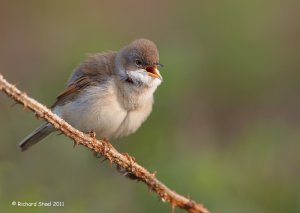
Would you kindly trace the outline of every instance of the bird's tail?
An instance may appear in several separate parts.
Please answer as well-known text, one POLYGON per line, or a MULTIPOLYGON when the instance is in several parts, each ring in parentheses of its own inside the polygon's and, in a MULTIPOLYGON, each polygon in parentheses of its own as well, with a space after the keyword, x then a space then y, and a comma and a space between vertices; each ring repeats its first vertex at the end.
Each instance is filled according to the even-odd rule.
POLYGON ((55 129, 52 125, 48 123, 45 123, 36 129, 18 144, 22 151, 24 151, 26 150, 43 139, 47 136, 54 131, 55 131, 55 129))

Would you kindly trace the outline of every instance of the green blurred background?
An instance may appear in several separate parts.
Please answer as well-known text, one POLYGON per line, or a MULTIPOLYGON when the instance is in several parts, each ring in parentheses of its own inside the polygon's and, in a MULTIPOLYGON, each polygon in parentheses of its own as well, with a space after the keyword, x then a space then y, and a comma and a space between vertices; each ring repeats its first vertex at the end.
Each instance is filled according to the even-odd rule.
MULTIPOLYGON (((0 72, 11 82, 42 103, 50 107, 58 93, 62 90, 71 71, 90 53, 119 49, 136 38, 144 37, 155 41, 160 51, 160 60, 165 66, 161 71, 164 81, 155 94, 154 110, 150 117, 136 133, 124 139, 112 141, 121 152, 127 152, 136 157, 137 161, 152 171, 157 171, 157 176, 171 188, 204 204, 213 212, 231 213, 300 212, 300 83, 300 4, 299 0, 207 1, 107 1, 69 1, 65 0, 41 1, 36 0, 20 1, 6 1, 0 0, 0 72)), ((17 145, 28 133, 41 123, 32 113, 25 110, 19 105, 12 107, 14 102, 0 93, 0 212, 171 212, 171 206, 160 201, 154 193, 149 193, 146 186, 124 178, 107 163, 99 163, 87 149, 80 147, 73 149, 71 141, 66 137, 53 135, 27 152, 21 153, 17 145), (65 207, 40 208, 12 207, 11 201, 64 201, 65 207)))

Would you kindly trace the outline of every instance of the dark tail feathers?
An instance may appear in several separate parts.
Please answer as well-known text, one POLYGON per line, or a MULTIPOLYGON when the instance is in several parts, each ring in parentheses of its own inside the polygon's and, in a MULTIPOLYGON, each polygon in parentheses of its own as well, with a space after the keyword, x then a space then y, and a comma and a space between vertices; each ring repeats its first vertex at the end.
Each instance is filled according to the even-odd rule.
POLYGON ((48 123, 44 123, 46 124, 43 124, 35 130, 19 143, 19 147, 20 147, 23 152, 46 137, 47 136, 54 131, 55 131, 55 128, 51 125, 48 123))

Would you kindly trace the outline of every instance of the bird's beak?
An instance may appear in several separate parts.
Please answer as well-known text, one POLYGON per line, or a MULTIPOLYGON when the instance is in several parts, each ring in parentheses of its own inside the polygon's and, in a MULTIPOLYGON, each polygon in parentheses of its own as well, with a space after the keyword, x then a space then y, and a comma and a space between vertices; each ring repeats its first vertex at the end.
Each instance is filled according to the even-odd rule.
MULTIPOLYGON (((144 69, 148 72, 148 75, 154 78, 158 78, 160 79, 162 78, 161 75, 160 76, 158 69, 157 71, 157 66, 155 65, 156 66, 151 65, 153 66, 149 66, 144 69)), ((161 64, 158 64, 158 66, 161 66, 161 64)))
POLYGON ((155 64, 160 67, 164 67, 164 65, 160 63, 155 64))

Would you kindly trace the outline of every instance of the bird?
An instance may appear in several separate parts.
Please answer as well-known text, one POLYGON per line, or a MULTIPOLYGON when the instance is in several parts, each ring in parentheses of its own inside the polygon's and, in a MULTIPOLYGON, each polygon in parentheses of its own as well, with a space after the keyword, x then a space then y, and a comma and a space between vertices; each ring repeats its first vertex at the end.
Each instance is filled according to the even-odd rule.
MULTIPOLYGON (((111 51, 100 53, 91 54, 74 69, 69 79, 63 92, 59 94, 51 108, 53 112, 74 127, 79 130, 86 133, 93 131, 98 139, 102 138, 108 140, 114 138, 120 138, 125 137, 135 132, 147 118, 150 115, 154 101, 154 93, 163 80, 158 67, 164 67, 159 61, 159 53, 155 43, 145 38, 141 38, 133 41, 118 51, 111 51)), ((53 132, 58 131, 49 123, 45 122, 20 142, 19 146, 23 152, 37 143, 53 132)))

